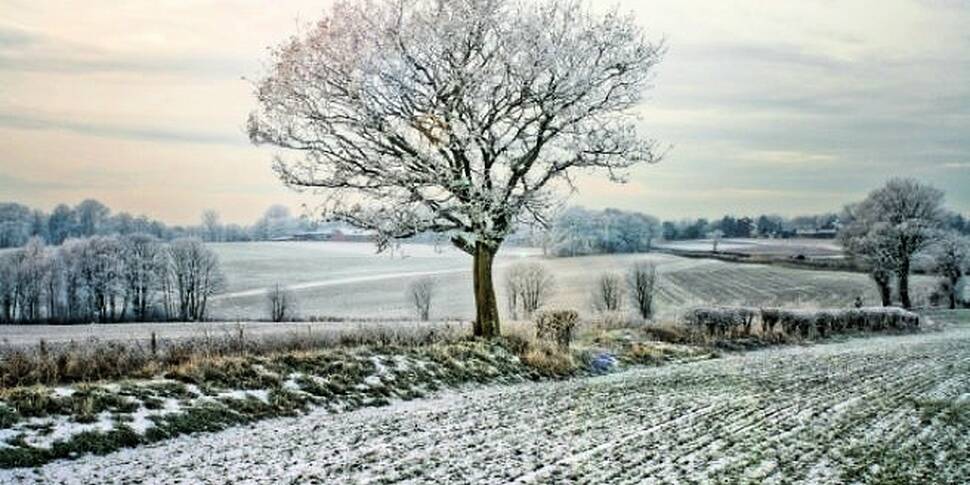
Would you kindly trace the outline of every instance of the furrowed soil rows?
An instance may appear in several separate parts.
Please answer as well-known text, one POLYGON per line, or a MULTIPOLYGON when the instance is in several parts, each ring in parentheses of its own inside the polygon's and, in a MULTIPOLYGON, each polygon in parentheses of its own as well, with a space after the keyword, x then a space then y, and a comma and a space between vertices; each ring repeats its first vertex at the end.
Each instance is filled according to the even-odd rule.
POLYGON ((970 452, 965 438, 970 434, 970 327, 952 327, 945 332, 851 340, 834 344, 764 350, 697 363, 635 370, 597 378, 487 388, 340 415, 316 413, 298 418, 274 420, 210 435, 189 436, 155 446, 52 464, 35 471, 11 470, 0 472, 0 482, 61 481, 87 484, 108 479, 151 482, 190 481, 362 482, 423 481, 468 482, 754 483, 839 482, 966 483, 970 478, 970 452))

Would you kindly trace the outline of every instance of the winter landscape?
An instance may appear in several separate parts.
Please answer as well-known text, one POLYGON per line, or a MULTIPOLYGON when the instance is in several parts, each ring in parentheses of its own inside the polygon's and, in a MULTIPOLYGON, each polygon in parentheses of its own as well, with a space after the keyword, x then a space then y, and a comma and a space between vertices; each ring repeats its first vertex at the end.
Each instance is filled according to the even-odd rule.
POLYGON ((724 483, 964 484, 970 482, 970 128, 969 6, 943 1, 838 2, 502 0, 300 0, 263 4, 241 0, 115 3, 0 0, 0 398, 0 483, 724 483))

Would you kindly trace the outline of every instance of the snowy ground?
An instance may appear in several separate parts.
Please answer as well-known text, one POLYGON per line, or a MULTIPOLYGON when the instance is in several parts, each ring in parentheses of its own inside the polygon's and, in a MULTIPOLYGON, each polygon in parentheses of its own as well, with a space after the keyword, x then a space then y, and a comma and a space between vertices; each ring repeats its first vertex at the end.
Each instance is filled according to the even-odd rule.
MULTIPOLYGON (((213 245, 223 263, 231 287, 212 302, 212 316, 219 319, 246 320, 268 316, 264 292, 278 283, 294 290, 299 315, 350 318, 414 318, 413 310, 404 296, 408 283, 421 276, 434 276, 440 288, 432 304, 432 318, 471 318, 474 314, 470 256, 445 246, 440 254, 428 245, 408 245, 395 255, 374 253, 374 246, 366 243, 302 243, 254 243, 213 245)), ((661 310, 701 304, 743 304, 833 306, 848 306, 859 295, 875 305, 878 298, 874 286, 865 274, 806 270, 685 258, 664 254, 601 255, 570 258, 543 258, 536 249, 508 247, 497 258, 495 280, 499 300, 504 303, 504 270, 522 260, 539 261, 555 276, 555 289, 551 304, 590 313, 590 293, 600 275, 609 272, 624 273, 638 261, 654 262, 661 274, 661 293, 657 303, 661 310)), ((793 251, 793 247, 810 246, 822 251, 833 241, 803 240, 736 240, 740 244, 767 250, 793 251)), ((927 277, 913 277, 917 300, 929 286, 927 277)))
POLYGON ((320 412, 297 418, 276 419, 213 434, 187 436, 152 446, 69 462, 55 462, 37 470, 0 470, 0 482, 129 483, 344 483, 406 481, 510 483, 533 482, 687 483, 694 482, 750 483, 833 482, 966 483, 970 478, 970 452, 966 438, 970 430, 970 328, 963 326, 940 333, 852 340, 834 344, 764 350, 705 362, 629 371, 604 377, 478 389, 380 408, 335 415, 320 412))
MULTIPOLYGON (((783 239, 734 238, 720 240, 717 247, 719 251, 739 252, 754 255, 796 256, 801 255, 808 257, 839 257, 844 254, 841 246, 836 240, 828 239, 807 239, 801 238, 783 239)), ((686 251, 712 251, 714 241, 710 239, 701 240, 665 241, 658 243, 656 247, 686 251)))

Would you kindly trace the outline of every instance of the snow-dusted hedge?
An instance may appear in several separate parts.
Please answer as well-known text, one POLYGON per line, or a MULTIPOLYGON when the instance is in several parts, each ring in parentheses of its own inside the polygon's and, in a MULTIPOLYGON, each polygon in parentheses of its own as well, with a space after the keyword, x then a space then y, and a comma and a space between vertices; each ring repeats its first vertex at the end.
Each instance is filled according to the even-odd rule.
POLYGON ((725 307, 698 307, 686 311, 683 321, 690 326, 700 328, 713 335, 740 334, 745 335, 750 334, 755 319, 760 321, 762 332, 766 334, 779 330, 787 334, 807 336, 818 335, 825 336, 832 333, 840 333, 848 331, 877 331, 913 329, 919 327, 919 315, 899 308, 876 307, 845 309, 822 309, 816 310, 769 308, 725 307))
POLYGON ((742 307, 697 307, 686 312, 683 319, 688 325, 705 329, 710 334, 722 334, 738 332, 746 334, 750 333, 751 326, 758 313, 757 309, 742 307))

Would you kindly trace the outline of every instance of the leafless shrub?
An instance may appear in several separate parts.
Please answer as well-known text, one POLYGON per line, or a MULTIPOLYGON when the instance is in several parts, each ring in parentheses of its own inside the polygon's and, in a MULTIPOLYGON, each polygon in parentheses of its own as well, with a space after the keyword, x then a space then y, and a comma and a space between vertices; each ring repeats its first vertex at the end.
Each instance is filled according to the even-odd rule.
POLYGON ((568 349, 569 345, 571 341, 573 332, 579 320, 578 312, 571 310, 556 310, 537 313, 535 317, 536 335, 537 340, 553 343, 564 349, 568 349))
POLYGON ((294 316, 295 310, 295 298, 291 292, 277 283, 267 294, 267 304, 270 315, 270 319, 274 322, 290 321, 294 316))
POLYGON ((591 295, 592 305, 593 309, 600 312, 618 312, 622 307, 624 296, 624 289, 623 280, 620 275, 613 273, 604 273, 599 279, 591 295))
POLYGON ((430 277, 424 277, 414 281, 408 286, 407 293, 407 298, 413 306, 419 318, 423 321, 429 321, 432 303, 436 290, 437 284, 436 280, 430 277))
POLYGON ((631 268, 627 276, 627 280, 630 292, 639 315, 644 319, 649 319, 653 316, 654 310, 653 303, 657 280, 656 268, 654 264, 646 262, 639 262, 631 268))
POLYGON ((529 318, 543 305, 552 293, 554 288, 554 279, 544 266, 538 263, 518 263, 510 268, 506 276, 506 291, 507 307, 512 319, 518 319, 520 309, 524 317, 529 318))

